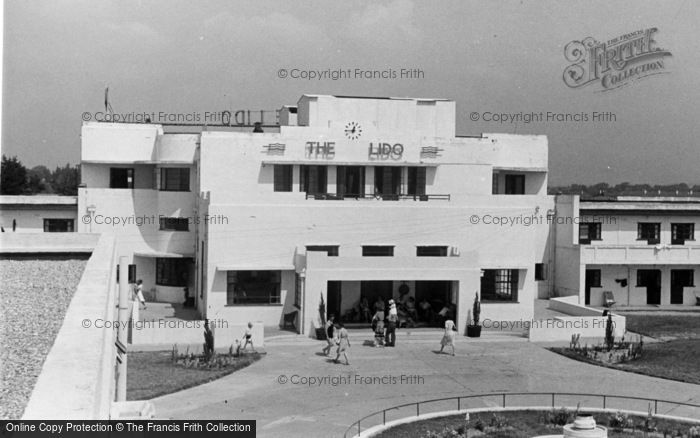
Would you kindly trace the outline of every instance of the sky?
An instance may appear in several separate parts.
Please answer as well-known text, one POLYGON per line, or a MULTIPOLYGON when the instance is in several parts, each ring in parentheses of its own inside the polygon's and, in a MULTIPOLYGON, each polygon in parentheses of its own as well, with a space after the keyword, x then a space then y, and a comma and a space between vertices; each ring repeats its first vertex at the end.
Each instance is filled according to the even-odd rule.
POLYGON ((607 183, 700 184, 699 109, 700 101, 700 3, 689 0, 639 1, 502 0, 421 2, 408 0, 330 2, 326 1, 138 0, 6 0, 4 18, 2 154, 17 156, 26 166, 76 164, 80 158, 80 131, 83 115, 104 111, 104 91, 107 86, 114 113, 164 113, 202 114, 208 111, 248 109, 272 110, 296 102, 302 94, 320 94, 444 98, 457 101, 456 129, 459 136, 498 132, 548 135, 550 185, 607 183), (569 63, 563 51, 569 42, 591 37, 602 42, 647 28, 656 28, 655 45, 671 53, 663 58, 663 73, 630 82, 627 86, 603 92, 600 83, 570 89, 562 78, 569 63), (412 79, 352 78, 312 80, 288 77, 292 71, 352 69, 400 72, 401 68, 422 70, 422 76, 412 79), (488 113, 522 114, 543 113, 543 121, 496 123, 488 113), (588 121, 546 121, 546 112, 588 116, 588 121), (593 112, 614 114, 614 120, 592 121, 593 112), (278 77, 280 68, 288 71, 287 78, 278 77))

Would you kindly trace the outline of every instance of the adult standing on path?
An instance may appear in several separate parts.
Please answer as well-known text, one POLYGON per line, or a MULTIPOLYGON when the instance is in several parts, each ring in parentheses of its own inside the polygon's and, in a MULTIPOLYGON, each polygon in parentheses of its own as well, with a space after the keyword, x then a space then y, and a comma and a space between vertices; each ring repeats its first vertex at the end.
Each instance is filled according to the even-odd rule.
POLYGON ((386 339, 386 346, 394 347, 396 339, 396 330, 398 323, 398 314, 397 310, 396 305, 393 299, 389 301, 389 315, 387 319, 385 341, 386 339))
POLYGON ((136 289, 135 287, 136 296, 138 300, 143 306, 144 309, 147 309, 145 299, 143 293, 143 283, 141 279, 138 279, 136 283, 136 289))
POLYGON ((341 353, 344 355, 346 361, 346 365, 349 365, 349 360, 347 355, 347 351, 350 347, 349 336, 347 331, 342 323, 339 323, 338 337, 339 341, 337 352, 337 356, 334 362, 338 363, 341 353))

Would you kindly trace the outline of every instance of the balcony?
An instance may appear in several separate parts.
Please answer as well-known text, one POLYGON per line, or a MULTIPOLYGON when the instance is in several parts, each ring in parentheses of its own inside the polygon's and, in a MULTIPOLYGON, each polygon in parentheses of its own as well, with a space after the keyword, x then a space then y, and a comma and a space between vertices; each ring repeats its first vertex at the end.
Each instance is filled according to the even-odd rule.
POLYGON ((323 200, 333 200, 337 201, 348 200, 372 200, 395 201, 406 200, 411 201, 422 201, 437 200, 450 201, 450 194, 426 194, 420 195, 398 194, 379 194, 375 195, 359 194, 347 194, 341 195, 330 193, 306 193, 306 199, 323 200))
POLYGON ((581 246, 581 263, 586 264, 693 264, 700 263, 700 245, 675 245, 659 244, 657 245, 603 245, 581 246))

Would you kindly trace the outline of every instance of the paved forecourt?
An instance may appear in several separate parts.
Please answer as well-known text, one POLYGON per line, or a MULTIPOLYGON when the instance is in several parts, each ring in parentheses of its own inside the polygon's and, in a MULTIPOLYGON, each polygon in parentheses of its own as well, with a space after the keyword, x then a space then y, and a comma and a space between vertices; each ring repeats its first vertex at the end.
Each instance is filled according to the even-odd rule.
MULTIPOLYGON (((438 354, 441 331, 399 336, 396 348, 377 348, 370 346, 371 335, 354 330, 351 335, 350 365, 336 364, 319 353, 325 343, 293 336, 272 337, 266 340, 267 356, 253 365, 216 381, 153 400, 159 418, 188 419, 256 419, 259 437, 293 436, 306 437, 340 436, 351 423, 370 413, 404 403, 453 396, 497 392, 579 392, 648 397, 700 404, 700 386, 607 369, 564 358, 520 337, 487 333, 480 339, 457 338, 456 355, 438 354)), ((470 406, 498 405, 499 399, 494 398, 492 402, 483 400, 464 403, 461 407, 470 406)), ((545 406, 552 401, 548 396, 522 401, 531 406, 535 400, 545 406)), ((387 420, 415 414, 415 408, 406 408, 387 420)), ((600 407, 600 399, 584 400, 584 405, 600 407)), ((433 409, 455 409, 453 402, 434 406, 433 409)), ((646 411, 646 405, 640 405, 637 410, 646 411)))

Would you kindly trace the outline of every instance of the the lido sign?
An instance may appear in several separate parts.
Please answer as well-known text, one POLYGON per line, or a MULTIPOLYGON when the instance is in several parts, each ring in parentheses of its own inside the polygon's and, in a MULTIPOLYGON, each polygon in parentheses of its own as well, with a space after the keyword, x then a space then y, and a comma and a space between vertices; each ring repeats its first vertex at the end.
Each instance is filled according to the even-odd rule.
MULTIPOLYGON (((368 160, 375 161, 399 160, 403 157, 404 146, 399 143, 392 144, 388 143, 374 143, 370 142, 368 150, 368 160)), ((326 159, 331 160, 335 158, 336 152, 336 142, 318 142, 310 141, 305 143, 305 154, 307 158, 318 159, 326 159)))
POLYGON ((370 160, 397 160, 401 159, 404 151, 404 146, 399 143, 394 144, 384 143, 370 143, 369 146, 368 156, 370 160))

